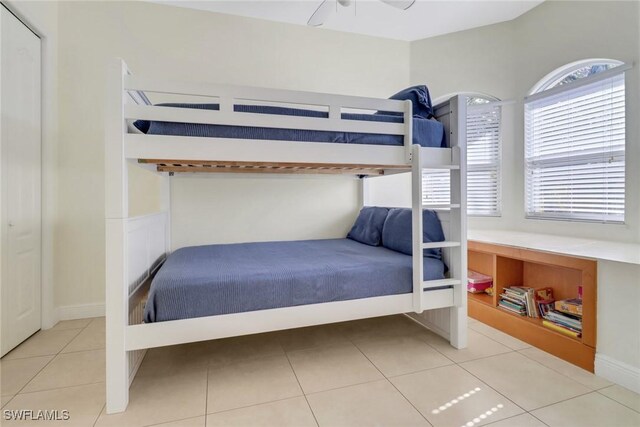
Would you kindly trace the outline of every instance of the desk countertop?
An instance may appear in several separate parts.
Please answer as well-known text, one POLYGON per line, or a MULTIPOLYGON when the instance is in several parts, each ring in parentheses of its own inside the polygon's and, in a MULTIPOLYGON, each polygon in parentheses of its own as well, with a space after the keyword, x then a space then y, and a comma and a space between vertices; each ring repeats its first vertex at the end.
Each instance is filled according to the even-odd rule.
POLYGON ((511 246, 581 257, 634 264, 640 265, 640 244, 579 238, 504 230, 468 230, 468 240, 511 246))

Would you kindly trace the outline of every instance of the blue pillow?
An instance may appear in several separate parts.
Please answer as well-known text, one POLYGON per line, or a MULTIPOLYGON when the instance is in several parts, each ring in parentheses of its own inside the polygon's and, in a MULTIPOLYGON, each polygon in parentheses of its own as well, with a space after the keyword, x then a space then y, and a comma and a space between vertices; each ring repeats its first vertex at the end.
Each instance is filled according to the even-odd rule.
MULTIPOLYGON (((428 88, 424 85, 419 85, 407 88, 393 95, 388 99, 399 100, 409 100, 412 102, 413 110, 413 116, 418 116, 427 119, 431 119, 434 115, 432 104, 428 88)), ((375 114, 396 115, 402 115, 401 113, 393 112, 386 112, 380 111, 375 114)))
MULTIPOLYGON (((383 227, 382 236, 382 242, 383 246, 389 249, 409 255, 412 255, 412 213, 411 209, 398 209, 394 208, 389 210, 383 227)), ((444 233, 439 219, 435 211, 427 210, 423 210, 423 242, 433 242, 444 241, 444 233)), ((442 259, 442 252, 440 248, 424 250, 423 256, 438 259, 442 259)))
POLYGON ((381 242, 383 226, 389 209, 378 207, 363 207, 360 212, 353 226, 347 236, 347 238, 372 246, 379 246, 381 242))

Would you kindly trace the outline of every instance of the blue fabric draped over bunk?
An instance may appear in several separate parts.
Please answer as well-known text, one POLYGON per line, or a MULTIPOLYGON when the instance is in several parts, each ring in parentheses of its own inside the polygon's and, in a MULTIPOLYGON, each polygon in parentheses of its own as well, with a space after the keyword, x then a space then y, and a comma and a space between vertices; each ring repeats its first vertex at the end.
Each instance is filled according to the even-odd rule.
MULTIPOLYGON (((145 308, 145 322, 156 322, 267 309, 408 293, 412 293, 412 257, 380 246, 370 246, 348 239, 289 241, 198 246, 182 248, 172 253, 154 278, 145 308)), ((444 279, 445 266, 442 260, 424 257, 424 280, 444 279)))
MULTIPOLYGON (((139 120, 133 123, 137 129, 144 133, 156 135, 162 135, 267 140, 299 141, 308 142, 358 144, 400 146, 404 145, 403 136, 362 133, 270 128, 169 122, 139 120)), ((446 147, 446 141, 444 127, 441 123, 433 119, 427 119, 415 114, 413 121, 413 143, 426 147, 446 147)), ((302 117, 328 118, 328 112, 303 109, 268 106, 246 105, 234 105, 234 111, 239 112, 272 115, 282 115, 302 117)), ((373 114, 343 113, 341 118, 347 120, 398 123, 403 123, 403 118, 396 113, 379 113, 373 114)), ((158 106, 212 110, 219 110, 219 104, 200 104, 166 103, 158 106)))

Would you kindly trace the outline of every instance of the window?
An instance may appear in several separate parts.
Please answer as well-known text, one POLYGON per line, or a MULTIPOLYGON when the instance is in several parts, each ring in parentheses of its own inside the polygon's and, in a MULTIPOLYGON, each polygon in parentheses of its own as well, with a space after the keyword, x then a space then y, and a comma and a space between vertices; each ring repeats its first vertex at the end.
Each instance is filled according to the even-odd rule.
MULTIPOLYGON (((500 147, 501 139, 501 107, 490 103, 498 99, 482 95, 470 95, 467 99, 467 209, 468 215, 483 216, 501 216, 501 206, 500 147)), ((423 203, 427 205, 449 204, 449 171, 425 170, 423 174, 423 203)))
POLYGON ((525 101, 525 160, 526 214, 529 218, 608 222, 623 222, 625 205, 625 88, 624 71, 627 67, 618 62, 598 60, 575 63, 543 79, 525 101))

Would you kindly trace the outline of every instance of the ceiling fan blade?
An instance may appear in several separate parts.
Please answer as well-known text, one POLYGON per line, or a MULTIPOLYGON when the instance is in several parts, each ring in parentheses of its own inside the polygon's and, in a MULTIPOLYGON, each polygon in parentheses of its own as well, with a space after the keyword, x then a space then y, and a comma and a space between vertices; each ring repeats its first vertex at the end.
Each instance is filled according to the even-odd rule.
POLYGON ((328 18, 335 10, 335 4, 334 0, 323 0, 316 10, 308 20, 307 25, 316 27, 323 25, 328 18))
POLYGON ((412 6, 415 2, 417 0, 379 0, 382 2, 389 5, 402 10, 406 10, 412 6))

